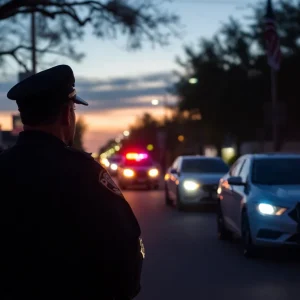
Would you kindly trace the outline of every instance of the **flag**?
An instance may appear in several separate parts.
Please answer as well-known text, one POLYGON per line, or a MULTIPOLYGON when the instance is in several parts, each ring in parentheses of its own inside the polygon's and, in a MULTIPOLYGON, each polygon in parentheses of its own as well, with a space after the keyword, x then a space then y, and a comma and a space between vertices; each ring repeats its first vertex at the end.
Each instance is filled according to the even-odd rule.
POLYGON ((281 57, 280 42, 279 37, 277 32, 276 23, 275 17, 272 5, 272 0, 268 0, 267 5, 267 9, 265 19, 265 30, 266 48, 268 60, 268 63, 271 68, 277 71, 280 67, 281 57))

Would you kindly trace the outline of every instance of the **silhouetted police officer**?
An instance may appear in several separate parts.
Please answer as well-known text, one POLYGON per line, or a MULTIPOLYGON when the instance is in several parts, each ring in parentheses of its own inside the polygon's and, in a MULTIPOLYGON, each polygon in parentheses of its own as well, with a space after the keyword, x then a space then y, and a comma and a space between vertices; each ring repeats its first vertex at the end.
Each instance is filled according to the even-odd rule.
POLYGON ((87 153, 75 150, 71 146, 73 141, 75 128, 75 104, 89 105, 76 95, 75 80, 72 69, 65 65, 60 65, 32 76, 14 86, 8 93, 8 99, 16 100, 25 130, 20 134, 16 145, 0 154, 0 276, 0 299, 100 299, 133 299, 140 291, 140 275, 144 251, 140 236, 140 227, 129 205, 107 172, 87 153))

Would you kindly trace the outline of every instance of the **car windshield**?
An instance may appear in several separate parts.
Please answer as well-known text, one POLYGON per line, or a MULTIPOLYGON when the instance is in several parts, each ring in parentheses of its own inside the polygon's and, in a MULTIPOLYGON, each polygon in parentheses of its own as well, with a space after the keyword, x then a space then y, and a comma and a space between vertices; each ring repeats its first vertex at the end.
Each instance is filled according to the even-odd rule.
POLYGON ((300 158, 273 158, 271 159, 258 159, 254 161, 253 165, 252 178, 252 182, 256 184, 269 185, 300 185, 300 158))
POLYGON ((228 172, 228 167, 222 160, 218 159, 184 159, 182 165, 182 170, 180 170, 184 173, 224 173, 228 172))
POLYGON ((110 162, 113 163, 120 163, 122 161, 122 157, 114 157, 110 159, 110 162))
POLYGON ((142 160, 137 161, 135 160, 126 160, 125 164, 123 164, 127 167, 149 167, 153 165, 153 161, 150 159, 144 159, 142 160))

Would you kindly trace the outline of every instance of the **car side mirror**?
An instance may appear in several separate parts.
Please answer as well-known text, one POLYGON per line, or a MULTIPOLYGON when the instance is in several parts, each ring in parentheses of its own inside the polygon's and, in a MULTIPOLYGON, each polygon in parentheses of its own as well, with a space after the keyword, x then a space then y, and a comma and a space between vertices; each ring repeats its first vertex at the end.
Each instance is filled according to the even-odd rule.
POLYGON ((170 170, 171 175, 172 174, 178 174, 177 170, 173 168, 170 170))
POLYGON ((238 176, 236 176, 234 177, 227 178, 229 179, 227 180, 229 185, 244 186, 246 185, 245 181, 244 183, 242 177, 238 176))

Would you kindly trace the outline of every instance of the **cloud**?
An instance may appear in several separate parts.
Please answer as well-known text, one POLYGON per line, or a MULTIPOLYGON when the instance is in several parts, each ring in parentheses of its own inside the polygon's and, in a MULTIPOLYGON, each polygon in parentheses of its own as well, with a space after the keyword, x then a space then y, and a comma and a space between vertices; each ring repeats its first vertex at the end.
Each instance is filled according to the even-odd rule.
POLYGON ((91 102, 90 107, 86 110, 101 109, 121 108, 130 107, 147 107, 153 97, 163 97, 166 93, 166 89, 172 85, 173 80, 172 73, 165 73, 159 73, 133 77, 129 78, 117 78, 106 80, 95 80, 91 79, 89 80, 80 78, 76 85, 79 95, 91 102))
MULTIPOLYGON (((85 138, 85 145, 88 151, 95 151, 109 139, 114 137, 135 122, 136 118, 147 112, 152 114, 159 118, 166 114, 162 105, 156 106, 151 106, 151 100, 154 98, 160 99, 162 103, 165 99, 167 87, 172 86, 173 76, 171 72, 152 73, 133 77, 121 77, 102 80, 95 78, 80 77, 76 79, 76 88, 80 96, 89 102, 89 107, 79 106, 77 110, 77 114, 83 117, 88 126, 88 131, 85 138)), ((17 82, 8 78, 7 81, 0 82, 0 124, 4 130, 10 130, 12 122, 10 115, 18 110, 15 102, 6 98, 7 91, 17 82)), ((168 104, 175 102, 175 98, 168 95, 168 104)))
MULTIPOLYGON (((134 77, 121 77, 102 80, 95 78, 79 77, 76 81, 76 88, 79 95, 90 103, 89 107, 83 109, 84 111, 103 110, 116 108, 147 107, 153 98, 165 97, 167 87, 172 86, 173 76, 171 72, 161 72, 159 73, 155 73, 143 75, 138 75, 134 77)), ((15 83, 12 79, 0 83, 0 111, 7 111, 16 110, 16 105, 14 101, 8 100, 6 96, 7 92, 15 83)))

